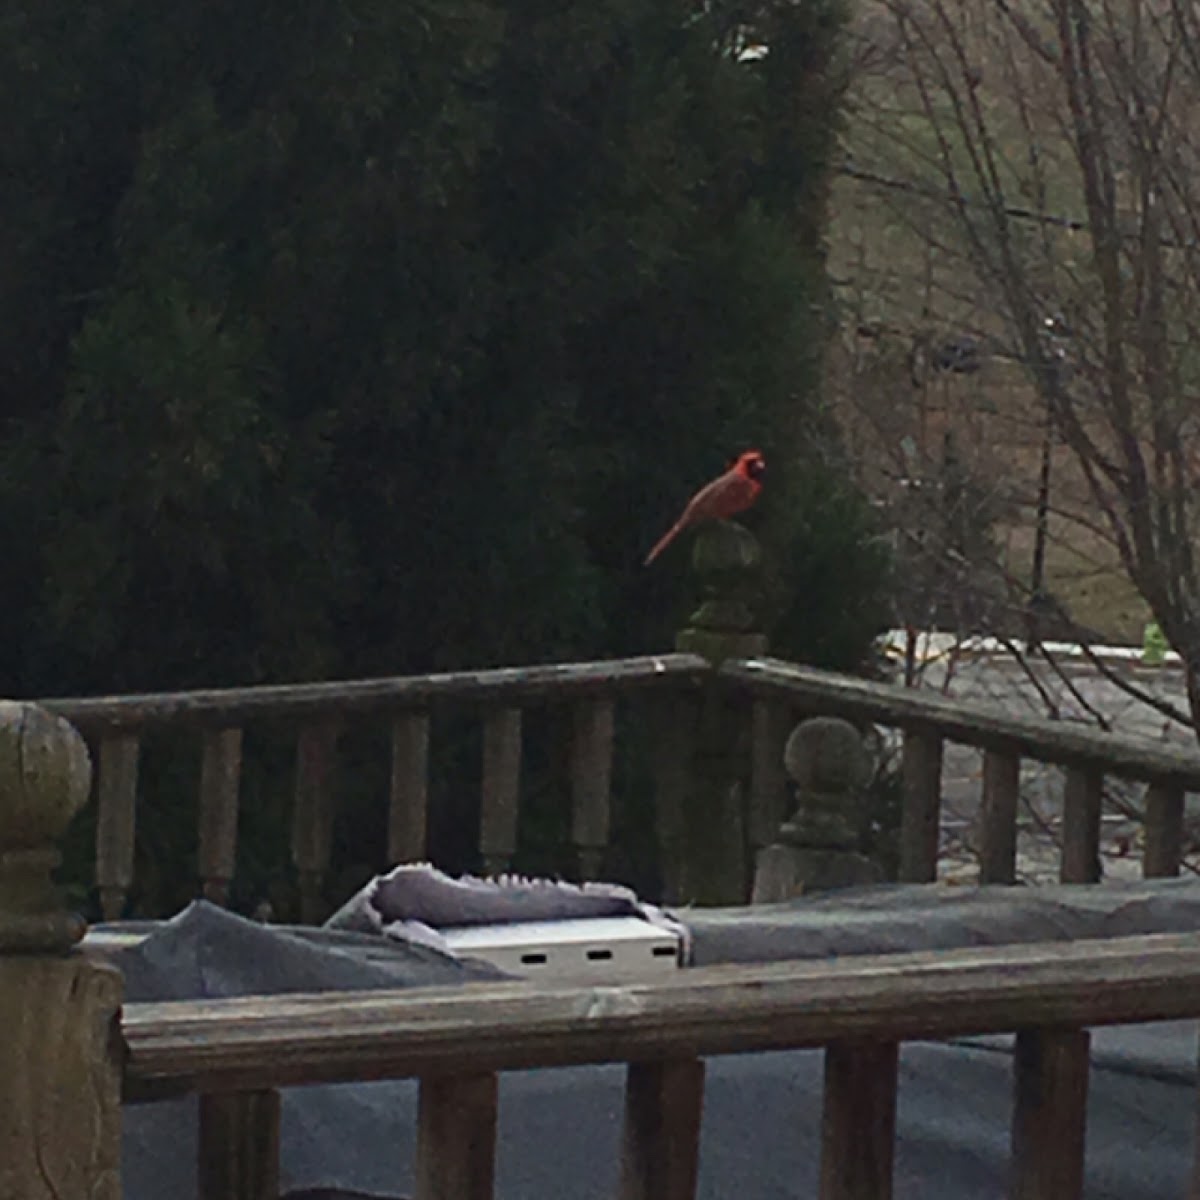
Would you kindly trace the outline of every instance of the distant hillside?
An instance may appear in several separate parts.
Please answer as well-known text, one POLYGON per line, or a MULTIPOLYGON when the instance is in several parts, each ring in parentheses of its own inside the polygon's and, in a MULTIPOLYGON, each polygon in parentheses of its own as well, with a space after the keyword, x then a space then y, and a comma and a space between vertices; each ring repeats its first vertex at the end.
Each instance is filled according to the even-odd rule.
MULTIPOLYGON (((998 589, 1013 629, 1019 629, 1031 579, 1047 414, 1009 332, 994 288, 982 286, 946 210, 944 182, 933 165, 939 151, 903 63, 905 51, 884 0, 868 0, 857 9, 852 79, 842 142, 843 168, 831 192, 830 267, 840 311, 840 336, 829 359, 827 379, 860 479, 897 522, 937 520, 947 461, 968 480, 972 500, 961 520, 992 523, 995 566, 977 564, 945 586, 983 588, 995 607, 998 589), (909 498, 923 488, 926 501, 915 506, 909 498)), ((1090 520, 1090 499, 1074 456, 1056 440, 1050 448, 1043 587, 1080 622, 1114 641, 1138 642, 1149 610, 1124 574, 1109 538, 1080 524, 1090 520)), ((1011 132, 1010 157, 1022 154, 1021 114, 1005 110, 1007 93, 987 66, 980 71, 979 97, 997 127, 1011 132)), ((980 61, 986 64, 986 4, 962 0, 967 55, 972 34, 981 40, 980 61)), ((1067 218, 1081 210, 1066 169, 1053 198, 1067 218)), ((1055 98, 1034 96, 1050 112, 1055 98)), ((1070 229, 1056 229, 1052 236, 1070 238, 1070 229)))

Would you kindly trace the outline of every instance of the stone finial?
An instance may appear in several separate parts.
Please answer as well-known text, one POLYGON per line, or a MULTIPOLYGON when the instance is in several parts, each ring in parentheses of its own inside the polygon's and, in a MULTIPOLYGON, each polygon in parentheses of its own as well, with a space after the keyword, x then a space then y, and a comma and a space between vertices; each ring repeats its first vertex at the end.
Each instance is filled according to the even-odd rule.
POLYGON ((82 938, 85 928, 82 919, 67 913, 51 877, 62 858, 57 843, 88 796, 92 766, 83 738, 65 721, 30 703, 0 702, 0 952, 63 951, 82 938))
POLYGON ((796 786, 798 806, 794 816, 782 827, 785 840, 815 846, 849 849, 857 845, 863 819, 863 792, 870 779, 871 765, 858 730, 849 722, 839 718, 817 717, 801 722, 790 736, 784 750, 784 766, 796 786))
POLYGON ((766 637, 757 631, 753 603, 756 597, 762 553, 756 537, 742 526, 732 521, 712 521, 698 528, 693 546, 692 567, 701 584, 702 597, 700 605, 676 639, 676 648, 683 652, 695 652, 716 662, 733 657, 748 657, 765 653, 766 637))
POLYGON ((791 818, 782 825, 777 842, 759 853, 753 895, 755 904, 784 900, 798 894, 879 881, 883 876, 878 866, 860 853, 857 848, 866 817, 865 790, 871 776, 871 762, 857 728, 841 718, 818 717, 803 721, 792 733, 784 749, 784 766, 795 785, 797 806, 791 818))

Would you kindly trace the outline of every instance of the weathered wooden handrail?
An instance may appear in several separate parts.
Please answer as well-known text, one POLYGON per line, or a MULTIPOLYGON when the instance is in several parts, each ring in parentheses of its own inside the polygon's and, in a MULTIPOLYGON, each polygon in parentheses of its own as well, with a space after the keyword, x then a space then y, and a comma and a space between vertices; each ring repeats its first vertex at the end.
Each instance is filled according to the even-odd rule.
POLYGON ((1059 765, 1098 767, 1111 774, 1143 782, 1158 782, 1200 792, 1200 752, 1168 748, 1149 740, 1116 735, 1076 723, 1012 716, 983 705, 946 698, 925 690, 869 681, 772 659, 729 662, 720 668, 720 678, 757 696, 785 700, 797 708, 914 731, 935 731, 946 740, 1059 765))
POLYGON ((814 1047, 841 1041, 937 1039, 1045 1026, 1078 1027, 1200 1017, 1200 939, 1170 934, 751 965, 727 965, 687 969, 662 982, 556 986, 518 982, 395 991, 309 994, 127 1005, 123 1014, 127 1095, 162 1095, 165 1087, 204 1091, 288 1086, 307 1082, 363 1081, 474 1069, 491 1071, 814 1047))
POLYGON ((178 724, 224 729, 270 718, 300 719, 420 710, 438 703, 518 706, 542 699, 564 701, 618 691, 701 682, 708 675, 708 663, 697 655, 672 653, 657 656, 368 679, 88 698, 54 698, 36 701, 41 707, 72 722, 83 734, 93 737, 178 724))
POLYGON ((693 1200, 697 1180, 705 1056, 807 1047, 825 1047, 820 1200, 891 1200, 901 1041, 1015 1031, 1011 1195, 1022 1200, 1082 1200, 1090 1027, 1200 1016, 1200 943, 1192 936, 1161 935, 1107 940, 969 949, 813 962, 697 968, 658 983, 550 987, 515 983, 392 992, 317 994, 129 1005, 123 1015, 126 1101, 201 1092, 201 1160, 211 1177, 206 1200, 268 1197, 278 1177, 278 1089, 295 1084, 420 1078, 417 1199, 493 1197, 499 1071, 604 1063, 628 1063, 620 1196, 628 1200, 693 1200))

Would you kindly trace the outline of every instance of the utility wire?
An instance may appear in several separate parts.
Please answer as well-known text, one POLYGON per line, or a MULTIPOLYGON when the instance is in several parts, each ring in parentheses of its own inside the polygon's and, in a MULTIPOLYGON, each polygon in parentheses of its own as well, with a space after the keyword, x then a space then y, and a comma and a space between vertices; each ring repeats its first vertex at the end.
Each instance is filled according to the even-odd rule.
MULTIPOLYGON (((836 168, 837 173, 880 189, 908 194, 942 203, 979 211, 995 212, 997 206, 980 200, 972 199, 948 188, 944 190, 859 167, 852 162, 846 161, 836 168)), ((1087 221, 1059 214, 1042 212, 1027 207, 1004 204, 999 209, 1011 219, 1078 232, 1086 232, 1090 227, 1087 221)), ((1200 244, 1194 237, 1182 241, 1167 237, 1159 237, 1159 245, 1165 249, 1195 251, 1200 244)), ((1141 233, 1132 230, 1125 237, 1131 241, 1140 239, 1141 233)))
MULTIPOLYGON (((995 206, 971 199, 949 189, 944 190, 885 175, 879 172, 859 167, 847 160, 838 167, 838 174, 873 185, 882 189, 920 196, 924 198, 977 210, 993 211, 995 206)), ((1088 223, 1080 219, 1043 212, 1021 206, 1004 205, 1001 210, 1011 218, 1078 232, 1088 230, 1088 223)))

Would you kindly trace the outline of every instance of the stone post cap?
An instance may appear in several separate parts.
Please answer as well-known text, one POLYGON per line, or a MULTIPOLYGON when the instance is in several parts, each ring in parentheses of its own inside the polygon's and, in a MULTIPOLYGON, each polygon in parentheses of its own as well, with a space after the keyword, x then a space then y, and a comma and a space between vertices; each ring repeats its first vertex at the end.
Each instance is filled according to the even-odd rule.
POLYGON ((801 722, 790 735, 784 750, 784 760, 786 771, 799 788, 818 792, 855 794, 870 782, 871 763, 858 730, 848 721, 835 717, 814 717, 801 722))
POLYGON ((0 951, 51 951, 65 948, 82 937, 83 923, 65 912, 50 874, 61 860, 57 843, 88 796, 91 774, 90 756, 83 738, 68 722, 31 703, 0 701, 0 951))
POLYGON ((31 703, 0 701, 0 852, 12 849, 36 849, 57 842, 88 797, 91 773, 90 756, 82 736, 68 722, 31 703))
POLYGON ((691 563, 693 571, 701 578, 726 573, 753 573, 761 567, 762 552, 757 538, 743 526, 731 520, 710 521, 697 530, 692 549, 691 563))
POLYGON ((714 664, 729 658, 758 656, 766 653, 767 639, 758 629, 754 608, 762 559, 760 544, 751 532, 733 521, 709 521, 697 529, 692 554, 692 569, 701 585, 702 601, 676 639, 676 650, 702 655, 714 664))
POLYGON ((863 806, 864 790, 870 780, 871 764, 857 729, 845 719, 833 717, 814 717, 801 722, 788 739, 784 753, 784 767, 796 786, 797 810, 780 829, 781 838, 790 845, 834 848, 849 852, 856 845, 864 815, 863 806))

